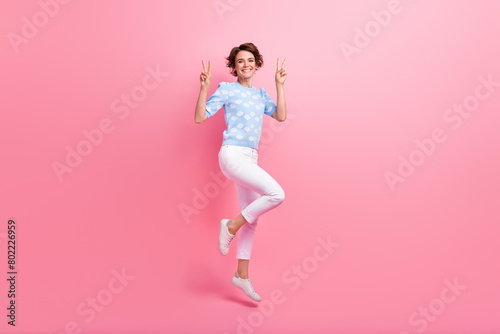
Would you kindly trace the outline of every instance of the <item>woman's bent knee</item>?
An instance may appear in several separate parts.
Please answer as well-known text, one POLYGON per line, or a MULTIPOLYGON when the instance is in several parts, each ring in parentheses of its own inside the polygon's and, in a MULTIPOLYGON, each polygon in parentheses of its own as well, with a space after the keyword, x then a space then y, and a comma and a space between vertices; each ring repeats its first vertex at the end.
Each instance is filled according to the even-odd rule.
POLYGON ((283 202, 285 198, 285 194, 283 189, 280 187, 279 189, 275 189, 277 190, 272 194, 271 198, 276 202, 279 204, 283 202))

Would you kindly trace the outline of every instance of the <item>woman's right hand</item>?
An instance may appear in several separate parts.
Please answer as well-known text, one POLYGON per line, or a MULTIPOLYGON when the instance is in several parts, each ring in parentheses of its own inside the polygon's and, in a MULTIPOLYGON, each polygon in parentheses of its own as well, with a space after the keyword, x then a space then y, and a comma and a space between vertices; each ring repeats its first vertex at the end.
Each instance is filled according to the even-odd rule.
POLYGON ((202 59, 203 70, 201 73, 200 78, 200 82, 202 87, 209 87, 211 80, 211 63, 209 59, 208 64, 208 69, 207 69, 203 60, 202 59))

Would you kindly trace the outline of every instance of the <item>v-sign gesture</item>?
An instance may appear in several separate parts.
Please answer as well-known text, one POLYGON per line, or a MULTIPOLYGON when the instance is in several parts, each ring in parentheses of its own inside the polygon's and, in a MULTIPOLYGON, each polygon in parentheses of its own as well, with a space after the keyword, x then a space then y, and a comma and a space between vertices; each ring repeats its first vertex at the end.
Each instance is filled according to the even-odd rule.
POLYGON ((200 75, 200 80, 201 86, 209 88, 208 87, 210 86, 211 78, 211 63, 209 59, 208 64, 208 69, 206 68, 205 63, 202 59, 203 70, 200 75))
POLYGON ((286 73, 285 69, 286 57, 285 58, 280 66, 280 58, 277 59, 276 76, 275 76, 277 95, 277 104, 276 110, 272 115, 272 117, 281 122, 285 120, 287 115, 286 102, 285 103, 284 83, 286 79, 286 73))
POLYGON ((275 78, 276 84, 284 84, 284 83, 286 79, 286 72, 285 70, 286 56, 281 66, 280 67, 280 62, 278 57, 277 62, 276 74, 275 78))
POLYGON ((203 123, 208 117, 206 114, 206 104, 208 92, 211 80, 211 63, 209 59, 208 64, 208 70, 205 64, 204 60, 202 60, 203 69, 200 75, 200 82, 201 86, 199 95, 195 110, 195 114, 194 118, 196 123, 203 123))

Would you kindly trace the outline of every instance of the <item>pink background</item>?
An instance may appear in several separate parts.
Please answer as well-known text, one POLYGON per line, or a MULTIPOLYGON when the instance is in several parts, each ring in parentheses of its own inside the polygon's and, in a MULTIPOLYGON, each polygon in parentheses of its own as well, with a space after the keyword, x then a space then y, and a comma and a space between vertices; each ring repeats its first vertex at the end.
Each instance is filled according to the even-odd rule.
POLYGON ((1 58, 1 151, 2 161, 0 210, 1 275, 1 333, 350 333, 500 333, 499 211, 500 87, 481 87, 480 76, 500 83, 500 1, 401 1, 389 23, 380 28, 371 12, 387 9, 393 1, 266 1, 262 0, 178 1, 70 1, 44 22, 39 1, 4 1, 0 12, 1 58), (258 45, 266 64, 255 75, 254 86, 265 88, 275 100, 274 74, 277 57, 288 57, 286 91, 289 118, 281 125, 266 117, 258 162, 283 186, 287 196, 283 205, 261 217, 250 268, 252 281, 264 300, 258 307, 229 283, 235 269, 235 248, 226 258, 219 255, 216 244, 220 218, 234 218, 238 212, 234 186, 210 176, 220 172, 217 157, 224 127, 223 110, 201 126, 193 122, 202 59, 212 61, 212 94, 220 81, 234 81, 223 61, 232 47, 250 41, 258 45), (7 219, 14 219, 18 225, 16 327, 7 326, 7 219), (93 130, 106 118, 112 127, 74 169, 58 178, 52 167, 55 161, 64 165, 68 147, 85 149, 83 130, 93 130), (148 67, 166 73, 128 115, 113 112, 112 103, 133 92, 139 96, 148 67), (469 117, 445 121, 447 110, 457 104, 474 103, 476 88, 484 98, 469 117), (370 43, 347 58, 341 50, 342 43, 354 45, 356 29, 367 26, 372 29, 370 43), (41 28, 16 49, 9 40, 9 33, 21 35, 25 18, 32 22, 34 14, 41 28), (401 157, 421 164, 391 188, 383 175, 397 172, 401 157), (417 151, 416 140, 427 140, 438 127, 447 140, 437 144, 427 157, 417 151), (340 245, 331 255, 316 247, 327 238, 340 245), (121 284, 113 277, 123 270, 130 277, 121 284), (219 15, 213 5, 223 2, 228 10, 219 15), (89 300, 97 299, 99 311, 90 311, 89 300), (270 297, 281 291, 280 305, 270 297), (460 284, 455 294, 446 284, 460 284), (192 215, 180 213, 190 206, 192 215))

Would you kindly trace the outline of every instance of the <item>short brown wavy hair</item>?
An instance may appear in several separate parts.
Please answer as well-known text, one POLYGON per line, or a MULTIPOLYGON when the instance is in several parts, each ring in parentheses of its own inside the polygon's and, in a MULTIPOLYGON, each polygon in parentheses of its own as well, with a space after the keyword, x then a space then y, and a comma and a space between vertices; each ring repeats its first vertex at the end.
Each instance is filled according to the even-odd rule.
POLYGON ((230 73, 234 76, 238 76, 235 69, 235 62, 237 54, 241 51, 246 51, 250 52, 254 55, 256 66, 256 70, 263 66, 264 63, 263 58, 258 49, 253 43, 244 43, 239 46, 232 49, 228 57, 225 58, 227 61, 225 65, 231 69, 230 73))

